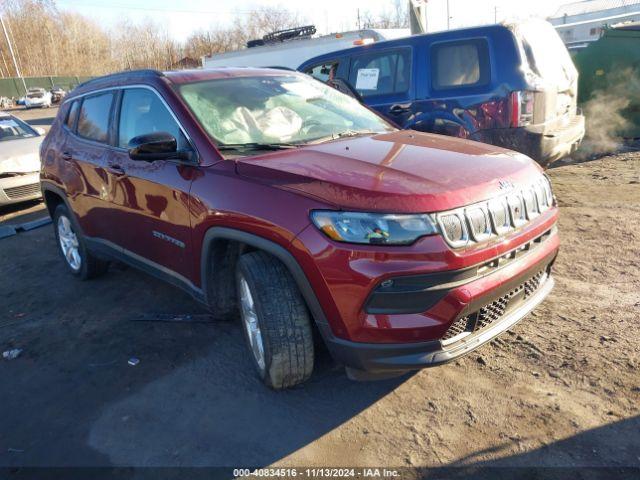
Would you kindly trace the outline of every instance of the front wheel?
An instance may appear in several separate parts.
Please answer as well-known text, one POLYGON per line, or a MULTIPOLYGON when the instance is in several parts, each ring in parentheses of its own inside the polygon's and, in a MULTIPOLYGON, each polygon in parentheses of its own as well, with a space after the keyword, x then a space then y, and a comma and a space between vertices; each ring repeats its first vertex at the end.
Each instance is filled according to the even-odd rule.
POLYGON ((274 389, 284 389, 301 383, 308 379, 312 373, 314 360, 314 349, 310 315, 297 286, 286 267, 277 259, 264 252, 251 252, 241 256, 238 263, 236 275, 236 282, 243 329, 252 360, 260 377, 266 385, 274 389))

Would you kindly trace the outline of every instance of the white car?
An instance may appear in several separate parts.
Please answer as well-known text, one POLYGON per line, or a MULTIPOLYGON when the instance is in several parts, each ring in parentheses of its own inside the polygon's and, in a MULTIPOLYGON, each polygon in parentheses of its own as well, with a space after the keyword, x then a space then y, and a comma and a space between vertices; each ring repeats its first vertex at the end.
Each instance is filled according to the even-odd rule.
POLYGON ((39 175, 40 168, 39 149, 44 137, 44 130, 32 127, 11 115, 0 112, 0 206, 41 198, 42 194, 40 186, 39 175))
POLYGON ((25 100, 25 108, 49 108, 52 104, 52 94, 48 91, 43 88, 30 88, 27 93, 25 100))

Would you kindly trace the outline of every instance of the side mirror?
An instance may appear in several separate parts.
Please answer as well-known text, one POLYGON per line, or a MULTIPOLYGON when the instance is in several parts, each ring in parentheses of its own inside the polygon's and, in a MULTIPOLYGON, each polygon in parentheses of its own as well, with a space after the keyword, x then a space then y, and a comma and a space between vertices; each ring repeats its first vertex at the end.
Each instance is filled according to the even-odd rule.
POLYGON ((129 157, 133 160, 147 161, 150 162, 157 160, 177 159, 180 160, 191 161, 193 157, 193 152, 186 150, 177 150, 177 142, 174 136, 166 132, 156 132, 138 136, 131 139, 128 146, 129 150, 129 157))
POLYGON ((34 129, 40 136, 44 136, 46 133, 45 129, 44 129, 40 127, 35 127, 34 129))

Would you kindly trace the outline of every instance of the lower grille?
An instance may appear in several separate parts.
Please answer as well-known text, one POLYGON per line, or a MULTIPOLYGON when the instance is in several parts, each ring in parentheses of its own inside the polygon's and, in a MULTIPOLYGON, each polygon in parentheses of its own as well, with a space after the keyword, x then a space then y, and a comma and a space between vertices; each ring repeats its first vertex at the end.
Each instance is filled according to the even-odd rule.
POLYGON ((3 189, 8 198, 13 200, 23 198, 31 197, 40 193, 40 184, 38 183, 3 189))
POLYGON ((498 322, 504 316, 508 309, 512 300, 519 296, 522 296, 522 301, 526 301, 530 297, 540 288, 546 278, 546 270, 542 270, 537 273, 515 288, 492 302, 482 307, 477 311, 457 320, 452 324, 444 335, 440 340, 451 344, 453 340, 477 333, 494 323, 498 322))

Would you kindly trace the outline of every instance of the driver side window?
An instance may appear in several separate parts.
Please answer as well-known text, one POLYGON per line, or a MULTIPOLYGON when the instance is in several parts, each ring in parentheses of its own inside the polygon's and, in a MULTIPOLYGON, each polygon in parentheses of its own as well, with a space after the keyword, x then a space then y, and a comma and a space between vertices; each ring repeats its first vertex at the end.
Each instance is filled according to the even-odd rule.
POLYGON ((167 108, 157 94, 150 90, 142 88, 124 89, 121 106, 119 122, 119 134, 118 145, 122 148, 128 148, 130 140, 136 136, 159 132, 168 132, 176 138, 178 150, 186 149, 189 145, 179 126, 167 108))

